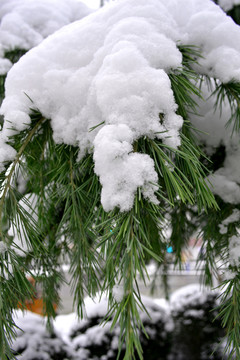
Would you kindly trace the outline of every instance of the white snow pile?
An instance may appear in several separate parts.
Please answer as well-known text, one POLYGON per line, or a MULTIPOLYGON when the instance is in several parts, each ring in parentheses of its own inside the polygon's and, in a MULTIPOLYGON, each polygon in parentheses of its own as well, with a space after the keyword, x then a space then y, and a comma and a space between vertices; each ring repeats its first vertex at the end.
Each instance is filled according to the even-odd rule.
MULTIPOLYGON (((199 284, 193 284, 182 288, 173 293, 171 299, 171 310, 167 301, 163 299, 153 299, 143 296, 142 299, 149 315, 140 311, 140 318, 149 336, 149 339, 140 331, 140 339, 145 359, 154 359, 160 353, 162 359, 193 359, 196 351, 207 355, 202 359, 209 359, 212 352, 212 346, 219 333, 218 325, 210 321, 215 315, 211 312, 217 304, 216 299, 216 293, 209 290, 200 289, 199 284), (197 349, 193 347, 185 355, 184 349, 189 349, 189 342, 198 345, 197 349), (187 321, 192 323, 196 319, 190 331, 186 331, 187 321), (199 342, 198 332, 200 332, 203 339, 199 342), (206 345, 210 347, 206 353, 206 345), (205 338, 201 333, 205 333, 205 338)), ((19 360, 48 360, 55 359, 62 360, 66 359, 73 360, 92 360, 96 359, 107 360, 117 359, 118 349, 118 340, 120 331, 119 323, 110 331, 111 319, 102 327, 101 322, 106 313, 108 308, 106 297, 93 299, 85 298, 86 316, 84 320, 78 320, 76 314, 58 315, 54 321, 54 332, 51 336, 46 330, 44 319, 40 316, 27 311, 23 314, 17 310, 14 320, 19 327, 23 329, 23 333, 17 330, 17 338, 13 346, 19 360)), ((221 353, 216 359, 225 359, 221 353)))
POLYGON ((220 230, 218 231, 222 234, 226 234, 228 229, 228 225, 235 222, 239 222, 240 218, 240 211, 237 209, 233 209, 233 210, 232 214, 225 219, 218 225, 220 230))
MULTIPOLYGON (((17 330, 17 338, 13 343, 13 350, 18 354, 18 360, 32 360, 36 359, 43 360, 48 360, 55 359, 62 360, 66 359, 73 360, 116 359, 118 351, 118 339, 120 331, 118 323, 112 331, 110 330, 111 324, 110 320, 103 326, 100 324, 108 310, 107 298, 97 296, 94 300, 85 298, 86 316, 83 320, 78 320, 75 313, 64 315, 58 315, 53 323, 54 327, 54 332, 52 336, 47 332, 45 326, 46 322, 44 318, 38 315, 27 311, 23 314, 20 310, 15 312, 14 321, 24 332, 17 330)), ((140 316, 149 335, 153 343, 155 341, 160 350, 168 346, 164 342, 168 333, 173 330, 170 314, 165 309, 158 305, 150 298, 143 297, 143 301, 150 316, 141 312, 140 316)), ((143 346, 148 341, 144 334, 143 339, 143 346)))
MULTIPOLYGON (((206 302, 209 295, 210 294, 216 294, 215 292, 196 283, 197 284, 191 284, 180 288, 173 293, 170 299, 170 305, 172 310, 176 312, 178 312, 182 311, 190 306, 193 307, 197 305, 202 305, 206 302)), ((194 316, 198 316, 202 313, 200 311, 199 315, 197 312, 193 312, 190 314, 194 316)))
POLYGON ((71 360, 75 360, 74 353, 71 347, 64 343, 61 337, 56 335, 55 333, 51 334, 46 330, 46 323, 45 319, 41 316, 27 311, 23 313, 19 310, 17 310, 14 315, 14 320, 16 324, 19 328, 17 330, 17 339, 13 342, 12 349, 18 360, 32 360, 36 359, 41 360, 50 360, 55 359, 62 360, 67 359, 71 360))
MULTIPOLYGON (((81 360, 98 359, 106 360, 111 359, 116 359, 118 351, 118 344, 120 329, 118 323, 111 331, 111 321, 109 321, 103 326, 99 325, 107 312, 107 299, 103 297, 100 302, 87 298, 85 303, 87 316, 85 319, 78 322, 74 321, 66 339, 66 332, 64 338, 67 343, 72 345, 77 354, 81 360)), ((147 310, 149 315, 141 311, 140 312, 140 318, 144 325, 146 330, 150 337, 152 342, 156 342, 156 346, 164 347, 168 345, 163 343, 166 340, 168 332, 172 331, 173 326, 169 312, 166 312, 165 308, 155 304, 155 302, 151 299, 143 296, 142 300, 147 310)), ((69 315, 63 316, 55 322, 55 329, 61 333, 61 330, 64 326, 64 322, 67 323, 69 315)), ((143 347, 148 344, 148 340, 140 332, 141 342, 143 347)))
POLYGON ((5 242, 1 241, 0 242, 0 255, 3 255, 7 252, 8 248, 7 244, 5 242))
POLYGON ((240 233, 237 234, 239 235, 233 235, 229 240, 229 259, 230 265, 239 267, 240 265, 240 233))
POLYGON ((209 156, 213 155, 220 146, 224 147, 225 157, 223 164, 212 174, 207 177, 210 182, 212 192, 220 197, 226 202, 234 204, 239 204, 240 200, 240 157, 239 134, 232 134, 232 126, 226 127, 226 123, 231 117, 231 110, 228 102, 226 100, 223 104, 222 109, 218 107, 215 109, 216 96, 210 96, 211 92, 205 82, 202 85, 202 92, 203 100, 198 102, 197 115, 190 114, 190 119, 195 128, 201 131, 198 134, 199 141, 204 144, 206 153, 209 156))
POLYGON ((240 169, 239 165, 240 157, 240 151, 239 140, 236 138, 234 142, 233 138, 226 147, 226 157, 223 166, 217 170, 214 174, 208 177, 212 185, 212 190, 215 194, 219 196, 226 202, 234 204, 239 204, 240 200, 240 169))
POLYGON ((6 83, 6 95, 1 108, 5 121, 0 137, 0 162, 2 170, 4 162, 14 158, 15 152, 6 142, 13 131, 9 129, 9 123, 19 132, 30 124, 29 108, 33 106, 26 94, 31 98, 34 104, 46 118, 51 119, 55 142, 79 146, 79 159, 87 152, 94 152, 95 170, 102 184, 102 203, 106 212, 118 206, 122 212, 128 210, 132 207, 136 190, 140 186, 145 197, 152 202, 157 203, 155 195, 157 178, 153 160, 147 155, 134 152, 133 145, 139 137, 159 138, 172 147, 180 146, 179 132, 183 121, 176 113, 177 108, 172 91, 168 73, 181 67, 182 56, 176 44, 189 44, 201 47, 203 56, 199 61, 199 71, 218 78, 222 81, 240 80, 240 29, 219 7, 209 0, 186 0, 184 6, 178 0, 118 0, 89 16, 58 31, 44 40, 41 44, 30 51, 9 71, 6 83), (159 120, 160 112, 164 116, 163 124, 159 120))
POLYGON ((20 49, 28 50, 41 43, 43 39, 62 27, 77 20, 78 20, 92 12, 85 4, 77 0, 43 0, 39 1, 31 0, 1 0, 0 5, 0 74, 6 74, 12 65, 12 64, 8 59, 4 59, 4 52, 20 49))
POLYGON ((226 11, 232 10, 231 9, 235 6, 240 5, 240 0, 219 0, 218 2, 221 7, 226 11))

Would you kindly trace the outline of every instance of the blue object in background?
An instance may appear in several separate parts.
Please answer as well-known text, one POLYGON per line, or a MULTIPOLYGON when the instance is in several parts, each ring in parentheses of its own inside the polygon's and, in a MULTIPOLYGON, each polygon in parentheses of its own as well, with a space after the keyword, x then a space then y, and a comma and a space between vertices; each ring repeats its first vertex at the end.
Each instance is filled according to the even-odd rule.
POLYGON ((167 253, 172 253, 173 251, 173 250, 172 246, 168 246, 170 247, 167 247, 167 253))

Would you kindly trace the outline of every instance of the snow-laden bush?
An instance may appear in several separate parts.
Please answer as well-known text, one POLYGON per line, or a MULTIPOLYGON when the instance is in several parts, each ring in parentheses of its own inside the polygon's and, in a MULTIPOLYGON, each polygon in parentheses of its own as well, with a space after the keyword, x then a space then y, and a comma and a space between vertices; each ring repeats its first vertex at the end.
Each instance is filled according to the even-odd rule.
POLYGON ((232 10, 234 6, 239 5, 240 5, 240 1, 238 0, 218 0, 217 3, 226 11, 232 10))
POLYGON ((22 313, 19 309, 15 315, 15 320, 20 328, 17 332, 17 337, 12 346, 13 352, 17 357, 17 359, 22 360, 76 360, 75 353, 72 348, 72 347, 67 344, 54 332, 48 332, 46 329, 46 325, 43 320, 42 316, 29 312, 23 317, 22 313))
MULTIPOLYGON (((218 320, 213 322, 216 312, 215 308, 217 304, 217 293, 202 289, 197 285, 192 285, 181 288, 172 294, 170 304, 162 299, 155 300, 144 297, 143 302, 150 316, 142 312, 140 315, 149 337, 140 332, 140 336, 145 360, 221 360, 225 358, 221 349, 216 349, 217 342, 225 336, 218 320)), ((40 316, 28 312, 23 318, 18 312, 17 324, 24 332, 18 332, 18 336, 13 345, 14 351, 21 353, 18 360, 59 360, 63 359, 80 360, 116 360, 118 353, 118 340, 120 331, 119 324, 111 330, 111 318, 103 325, 102 323, 108 307, 106 298, 92 300, 87 297, 86 302, 86 316, 82 321, 77 320, 76 314, 58 315, 54 323, 54 331, 51 336, 44 327, 44 322, 40 316)), ((124 348, 120 355, 119 360, 124 359, 124 348)))
POLYGON ((172 338, 172 349, 170 358, 167 360, 211 360, 218 360, 226 358, 223 354, 222 349, 218 347, 218 343, 225 335, 225 331, 221 326, 219 319, 216 319, 217 313, 216 307, 218 306, 218 293, 201 289, 199 285, 188 285, 188 286, 181 288, 174 293, 171 298, 171 313, 174 324, 174 328, 172 338))
MULTIPOLYGON (((117 358, 118 354, 118 346, 120 330, 119 323, 115 328, 111 330, 111 325, 112 319, 103 324, 105 326, 100 326, 103 320, 107 310, 107 300, 103 299, 99 304, 97 303, 93 304, 88 300, 86 304, 87 315, 88 313, 87 319, 82 321, 78 324, 74 325, 70 332, 70 337, 74 348, 81 358, 83 360, 98 359, 113 360, 117 358)), ((170 349, 171 333, 173 326, 169 308, 158 305, 149 298, 144 297, 143 302, 149 315, 141 311, 140 318, 149 337, 148 339, 142 331, 140 335, 141 342, 145 357, 150 360, 162 359, 166 359, 170 349)), ((119 360, 124 358, 125 349, 122 350, 119 360)))

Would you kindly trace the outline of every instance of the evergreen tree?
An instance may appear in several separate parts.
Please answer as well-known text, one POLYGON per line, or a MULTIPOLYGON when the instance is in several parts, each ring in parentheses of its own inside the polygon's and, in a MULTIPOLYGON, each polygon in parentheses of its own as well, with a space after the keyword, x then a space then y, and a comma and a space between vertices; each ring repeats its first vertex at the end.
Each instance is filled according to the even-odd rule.
MULTIPOLYGON (((240 358, 240 290, 239 233, 240 205, 239 172, 240 84, 239 64, 240 54, 240 27, 210 0, 188 0, 184 12, 179 1, 169 0, 168 4, 161 0, 120 0, 50 36, 18 61, 8 73, 4 94, 5 74, 1 79, 3 125, 0 137, 1 198, 0 203, 0 356, 2 360, 12 358, 11 341, 16 331, 11 315, 17 307, 32 296, 34 289, 26 278, 30 274, 42 288, 48 327, 56 315, 54 304, 59 304, 59 287, 64 280, 61 265, 65 258, 69 259, 75 305, 79 316, 84 316, 84 297, 88 294, 93 298, 98 291, 108 293, 109 309, 106 319, 112 318, 112 326, 120 323, 119 350, 125 344, 125 359, 143 358, 139 332, 143 327, 139 313, 144 308, 138 286, 137 277, 145 281, 148 277, 146 266, 151 259, 166 270, 166 247, 172 245, 177 265, 181 266, 181 250, 186 246, 191 235, 197 232, 202 237, 205 254, 204 282, 212 287, 212 276, 223 270, 225 277, 221 284, 221 301, 218 314, 227 333, 226 351, 230 358, 240 358), (165 228, 171 229, 170 237, 166 236, 165 228)), ((3 53, 2 62, 14 54, 13 62, 22 55, 22 48, 3 53)))

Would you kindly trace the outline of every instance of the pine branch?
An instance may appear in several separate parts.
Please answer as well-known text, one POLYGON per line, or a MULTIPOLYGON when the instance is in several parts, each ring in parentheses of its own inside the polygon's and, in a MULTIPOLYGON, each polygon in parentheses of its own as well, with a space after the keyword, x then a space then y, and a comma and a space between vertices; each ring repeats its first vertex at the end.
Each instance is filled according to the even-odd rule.
MULTIPOLYGON (((42 284, 45 307, 44 311, 47 315, 49 327, 55 314, 54 302, 59 305, 58 288, 63 279, 60 268, 61 258, 64 252, 69 256, 72 288, 74 293, 74 301, 77 306, 78 315, 82 317, 84 312, 84 295, 94 296, 99 288, 109 294, 109 312, 107 316, 112 318, 112 325, 120 323, 119 357, 125 346, 125 360, 143 357, 139 336, 140 331, 145 332, 140 316, 140 311, 145 311, 138 288, 137 275, 145 282, 148 277, 146 265, 151 258, 161 264, 166 250, 166 244, 163 237, 164 217, 166 213, 173 217, 172 223, 175 227, 171 238, 174 243, 173 247, 178 259, 190 233, 187 227, 187 212, 192 210, 192 219, 200 213, 209 211, 212 216, 219 207, 205 179, 208 172, 207 167, 201 163, 204 155, 196 143, 187 119, 190 111, 197 112, 197 99, 202 99, 200 90, 196 84, 200 77, 193 69, 200 55, 197 48, 189 46, 178 46, 183 55, 182 67, 176 71, 169 74, 175 99, 178 106, 178 113, 185 119, 181 135, 182 145, 177 149, 172 148, 159 139, 138 139, 134 145, 134 151, 149 154, 154 161, 159 180, 159 188, 156 194, 160 205, 154 205, 143 199, 141 188, 137 190, 133 209, 127 213, 121 213, 116 209, 108 213, 104 211, 100 203, 100 184, 95 174, 92 156, 88 154, 79 163, 77 159, 78 147, 62 145, 54 144, 51 126, 36 109, 32 109, 32 122, 29 129, 13 136, 12 141, 17 152, 17 156, 2 177, 1 200, 0 199, 1 237, 6 243, 11 244, 7 234, 10 224, 14 225, 17 235, 29 244, 29 252, 22 262, 15 254, 13 242, 1 262, 2 286, 5 290, 4 301, 12 290, 13 299, 1 313, 0 336, 2 349, 8 349, 7 357, 11 357, 8 341, 15 331, 10 327, 12 310, 18 305, 17 300, 20 296, 22 303, 31 292, 25 276, 33 265, 36 269, 36 280, 42 284), (35 206, 15 190, 13 185, 18 171, 22 171, 27 177, 27 192, 33 193, 38 197, 35 206), (120 284, 123 289, 122 299, 118 300, 114 299, 114 287, 120 284), (19 204, 19 199, 37 215, 36 221, 24 207, 19 204), (180 240, 176 240, 180 233, 186 235, 180 240), (14 273, 11 273, 10 265, 15 264, 14 273), (36 183, 36 173, 41 175, 36 183), (196 203, 198 208, 193 210, 196 203)), ((238 104, 239 87, 232 86, 219 90, 217 107, 222 105, 226 98, 238 104)), ((209 239, 208 247, 212 254, 218 254, 226 248, 226 238, 220 236, 209 239), (216 245, 220 238, 219 246, 213 249, 211 241, 216 245)), ((207 263, 206 273, 215 267, 214 261, 207 263)), ((206 216, 193 225, 203 227, 206 216)), ((224 318, 229 305, 221 310, 224 318)), ((227 318, 226 323, 231 327, 232 318, 227 318)), ((103 124, 102 122, 89 130, 94 130, 103 124)), ((160 113, 160 121, 164 121, 164 115, 160 113)), ((209 233, 205 228, 205 236, 209 233)))
POLYGON ((193 68, 194 65, 198 64, 198 60, 201 56, 199 48, 195 46, 187 45, 179 45, 178 48, 182 55, 182 67, 168 74, 169 78, 171 82, 171 86, 173 91, 175 100, 178 105, 177 113, 183 117, 184 120, 188 119, 188 113, 192 111, 195 113, 197 112, 197 102, 194 98, 198 99, 202 99, 201 90, 197 85, 200 76, 193 68))
POLYGON ((240 338, 240 296, 239 273, 233 278, 226 281, 221 285, 223 292, 221 296, 221 304, 219 307, 219 312, 218 317, 222 319, 222 326, 227 329, 227 344, 225 348, 224 352, 228 357, 230 359, 240 358, 240 352, 239 348, 240 338))
MULTIPOLYGON (((0 222, 3 216, 3 208, 6 197, 7 194, 11 187, 11 183, 12 177, 14 174, 15 169, 20 160, 21 156, 22 156, 27 146, 42 124, 46 119, 42 117, 29 133, 20 149, 19 150, 13 162, 10 166, 9 172, 6 176, 5 180, 1 187, 2 191, 0 203, 0 222)), ((3 233, 2 229, 2 227, 0 224, 0 237, 3 241, 4 239, 3 233)))
POLYGON ((161 262, 161 245, 164 252, 166 247, 160 241, 153 247, 148 233, 151 232, 152 225, 144 214, 152 214, 157 234, 161 229, 162 209, 158 206, 148 203, 142 198, 140 188, 135 199, 134 208, 128 213, 111 212, 108 216, 108 220, 98 226, 103 228, 103 234, 98 246, 105 261, 105 275, 102 290, 106 290, 109 294, 110 309, 106 317, 107 319, 112 318, 112 327, 118 322, 120 326, 119 349, 119 357, 124 347, 125 351, 124 359, 127 360, 138 358, 143 359, 142 349, 139 337, 141 331, 147 336, 140 318, 140 311, 146 311, 141 299, 136 278, 139 276, 145 282, 146 277, 149 279, 146 267, 146 261, 149 256, 157 261, 161 262), (114 288, 119 285, 122 290, 118 298, 114 298, 114 288))
POLYGON ((225 84, 221 83, 220 83, 215 80, 215 90, 213 91, 211 96, 212 96, 216 97, 215 108, 215 109, 219 108, 221 112, 224 105, 225 107, 226 101, 230 106, 231 112, 231 116, 228 121, 226 125, 226 127, 232 126, 232 136, 234 132, 239 133, 240 129, 240 83, 236 82, 230 82, 225 84))
POLYGON ((16 48, 12 50, 5 51, 4 56, 5 58, 9 60, 13 63, 15 63, 29 50, 24 49, 16 48))

